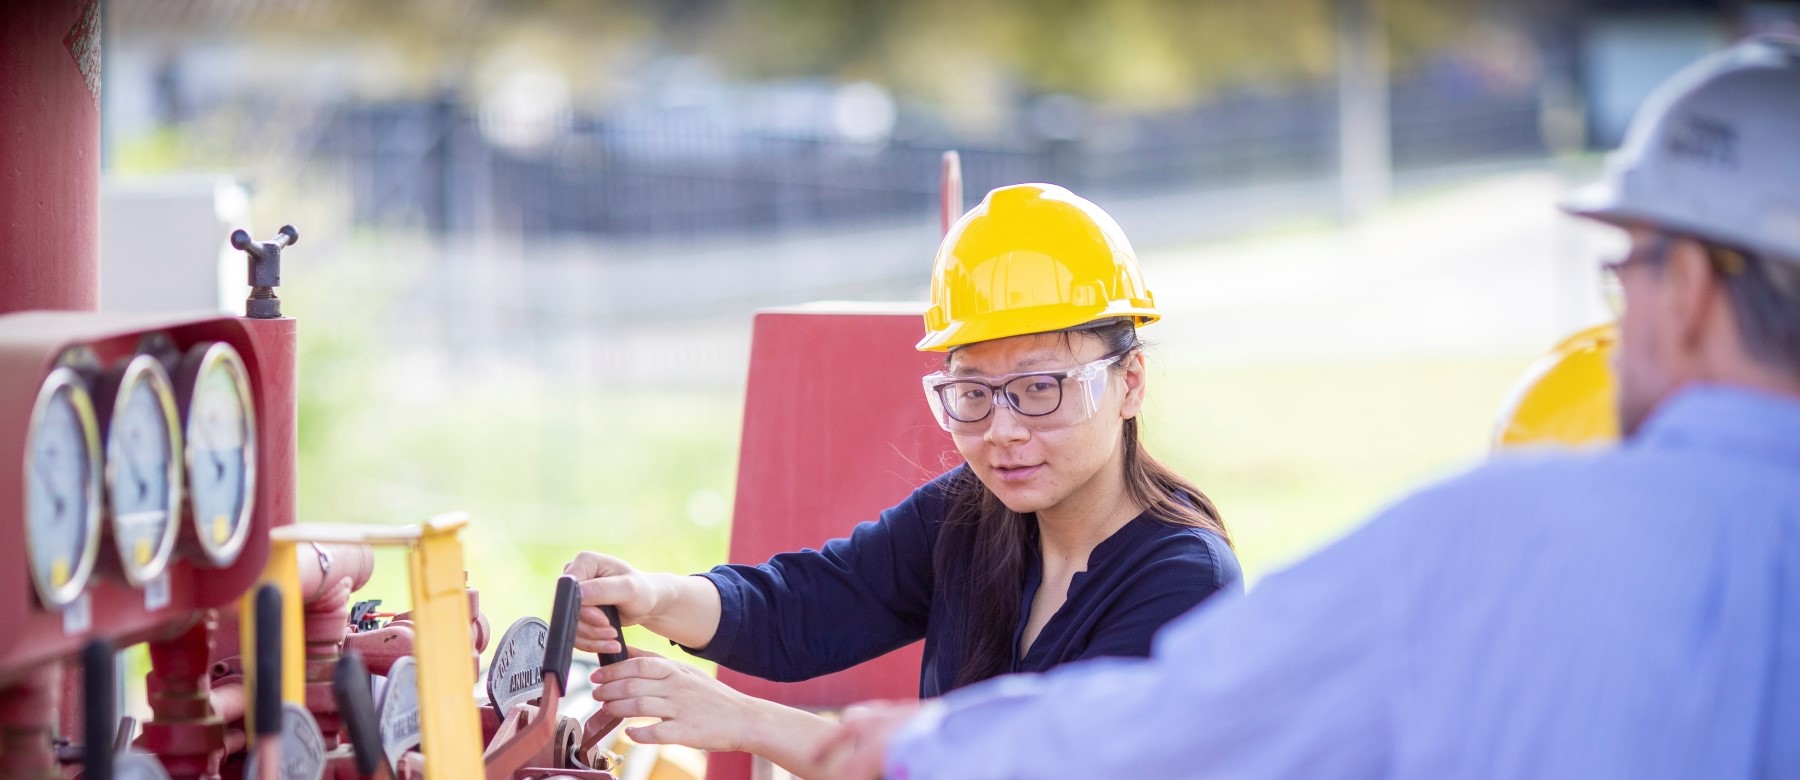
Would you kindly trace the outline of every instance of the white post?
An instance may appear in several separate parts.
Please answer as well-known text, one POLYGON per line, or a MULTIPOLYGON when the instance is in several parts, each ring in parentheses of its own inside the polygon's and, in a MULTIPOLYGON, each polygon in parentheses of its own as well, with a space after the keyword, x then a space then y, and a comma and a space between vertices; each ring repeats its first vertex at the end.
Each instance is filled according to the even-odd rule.
POLYGON ((1337 31, 1339 102, 1339 169, 1342 216, 1347 219, 1361 218, 1381 206, 1388 197, 1391 181, 1390 128, 1388 112, 1388 83, 1383 0, 1337 0, 1337 31))

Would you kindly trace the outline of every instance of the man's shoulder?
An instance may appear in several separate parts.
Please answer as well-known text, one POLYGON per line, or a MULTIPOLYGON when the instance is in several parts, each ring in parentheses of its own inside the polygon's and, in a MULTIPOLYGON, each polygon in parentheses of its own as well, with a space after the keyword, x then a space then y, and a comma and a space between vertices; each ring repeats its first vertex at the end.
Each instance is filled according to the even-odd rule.
POLYGON ((1468 525, 1495 522, 1514 528, 1571 514, 1589 515, 1603 506, 1617 506, 1623 498, 1656 481, 1658 473, 1673 473, 1673 469, 1644 453, 1620 448, 1580 450, 1542 449, 1503 453, 1408 494, 1377 514, 1375 523, 1410 525, 1419 523, 1465 530, 1468 525))
POLYGON ((1566 449, 1544 448, 1503 452, 1417 491, 1411 498, 1429 502, 1480 500, 1504 502, 1529 501, 1550 491, 1574 485, 1592 484, 1597 480, 1611 481, 1649 474, 1657 470, 1657 458, 1652 454, 1616 447, 1587 449, 1566 449))

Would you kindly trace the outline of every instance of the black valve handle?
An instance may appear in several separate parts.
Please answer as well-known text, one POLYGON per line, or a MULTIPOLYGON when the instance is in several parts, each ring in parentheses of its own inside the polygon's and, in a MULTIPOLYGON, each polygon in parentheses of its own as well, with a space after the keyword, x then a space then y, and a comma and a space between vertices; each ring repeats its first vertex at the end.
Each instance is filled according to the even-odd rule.
POLYGON ((558 578, 546 642, 543 670, 545 677, 555 675, 564 692, 568 690, 568 672, 572 663, 573 642, 579 617, 580 601, 578 582, 573 576, 565 575, 558 578))
POLYGON ((386 759, 380 736, 379 723, 375 709, 369 675, 360 653, 354 650, 347 650, 334 670, 333 693, 351 744, 358 776, 371 777, 376 774, 379 763, 386 759))
POLYGON ((259 740, 265 738, 277 738, 282 728, 282 595, 274 584, 265 584, 256 590, 254 603, 255 623, 255 675, 253 688, 255 731, 259 740))
POLYGON ((611 653, 597 653, 600 666, 606 666, 626 660, 629 656, 628 651, 625 647, 622 629, 622 623, 616 605, 602 605, 601 609, 612 626, 619 634, 620 651, 611 653))
POLYGON ((124 752, 130 748, 132 738, 137 728, 137 720, 129 715, 119 718, 117 731, 114 740, 114 752, 124 752))
POLYGON ((273 290, 280 285, 282 250, 297 243, 299 236, 293 225, 284 225, 276 236, 266 241, 256 241, 244 229, 235 230, 230 237, 232 246, 248 255, 248 283, 252 290, 246 302, 246 318, 273 319, 282 317, 280 301, 273 290))
POLYGON ((86 644, 81 654, 83 673, 83 780, 111 780, 114 776, 114 748, 116 721, 114 650, 110 643, 103 639, 96 639, 86 644))
POLYGON ((298 243, 298 231, 291 225, 284 225, 278 232, 276 236, 264 242, 256 242, 247 231, 240 229, 234 231, 230 238, 233 248, 246 252, 260 258, 269 256, 271 252, 298 243))

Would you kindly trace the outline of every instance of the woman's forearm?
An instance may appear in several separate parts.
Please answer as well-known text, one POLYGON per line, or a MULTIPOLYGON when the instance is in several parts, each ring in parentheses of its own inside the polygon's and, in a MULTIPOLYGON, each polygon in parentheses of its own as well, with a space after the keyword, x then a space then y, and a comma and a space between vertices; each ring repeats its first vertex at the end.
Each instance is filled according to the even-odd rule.
POLYGON ((641 623, 650 631, 687 647, 703 648, 710 644, 717 631, 721 614, 721 600, 716 586, 706 577, 672 574, 647 574, 647 583, 655 592, 654 607, 641 623))
POLYGON ((836 730, 835 722, 819 715, 765 700, 754 699, 754 716, 748 719, 744 736, 743 750, 762 757, 805 780, 827 780, 824 768, 816 763, 815 758, 826 741, 836 730))

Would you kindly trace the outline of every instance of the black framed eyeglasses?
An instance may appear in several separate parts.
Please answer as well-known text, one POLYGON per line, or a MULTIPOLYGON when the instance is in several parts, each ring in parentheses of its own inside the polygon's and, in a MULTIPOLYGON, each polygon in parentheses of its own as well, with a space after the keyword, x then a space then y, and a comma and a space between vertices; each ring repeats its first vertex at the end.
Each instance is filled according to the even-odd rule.
POLYGON ((1024 372, 994 377, 961 376, 939 371, 923 378, 922 383, 929 403, 941 427, 953 433, 980 433, 986 430, 996 407, 1003 405, 1014 411, 1027 426, 1040 431, 1069 426, 1089 419, 1097 410, 1106 388, 1107 369, 1128 354, 1129 349, 1065 370, 1041 372, 1024 372))
POLYGON ((1633 248, 1621 259, 1601 263, 1599 267, 1601 275, 1601 292, 1610 311, 1615 318, 1622 317, 1625 309, 1625 298, 1622 272, 1627 267, 1644 264, 1659 265, 1665 261, 1674 238, 1670 233, 1656 232, 1647 246, 1641 249, 1633 248))
POLYGON ((1634 249, 1621 259, 1600 264, 1602 293, 1615 319, 1622 316, 1626 307, 1621 275, 1625 268, 1639 264, 1661 265, 1665 262, 1676 238, 1689 238, 1700 245, 1713 272, 1725 277, 1738 276, 1745 272, 1751 261, 1743 251, 1711 242, 1701 238, 1657 230, 1648 245, 1641 251, 1634 249))

